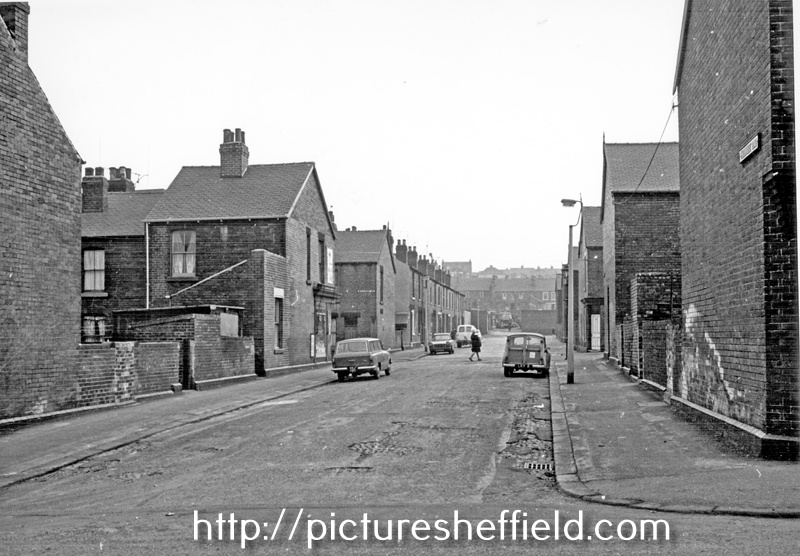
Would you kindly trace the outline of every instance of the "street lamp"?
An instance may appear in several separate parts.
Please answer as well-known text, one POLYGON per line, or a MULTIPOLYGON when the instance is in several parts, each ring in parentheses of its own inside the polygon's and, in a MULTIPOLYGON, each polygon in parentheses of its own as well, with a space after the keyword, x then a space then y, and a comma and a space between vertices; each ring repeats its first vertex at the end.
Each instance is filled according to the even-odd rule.
POLYGON ((579 224, 582 214, 582 198, 578 200, 568 199, 562 199, 561 202, 564 207, 572 207, 579 203, 580 206, 579 215, 575 225, 569 225, 568 273, 568 323, 567 346, 567 357, 568 365, 567 384, 574 384, 574 343, 575 333, 574 310, 574 302, 575 293, 573 269, 574 269, 573 254, 573 227, 579 224))

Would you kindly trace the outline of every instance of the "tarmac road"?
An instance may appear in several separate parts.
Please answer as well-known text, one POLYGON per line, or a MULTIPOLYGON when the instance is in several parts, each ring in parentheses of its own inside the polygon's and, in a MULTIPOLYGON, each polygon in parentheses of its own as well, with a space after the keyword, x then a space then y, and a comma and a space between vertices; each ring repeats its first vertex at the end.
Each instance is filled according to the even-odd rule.
MULTIPOLYGON (((562 553, 681 554, 751 554, 792 553, 799 529, 796 521, 669 514, 591 504, 565 496, 554 487, 548 380, 526 375, 504 379, 500 365, 503 336, 486 336, 482 362, 468 362, 469 350, 396 362, 391 374, 376 381, 366 377, 343 383, 332 382, 149 437, 0 491, 0 543, 4 554, 239 554, 243 535, 258 532, 259 539, 244 544, 257 553, 308 553, 308 534, 327 537, 311 544, 329 554, 373 554, 405 549, 418 553, 472 553, 525 552, 542 547, 562 553), (641 525, 641 520, 665 519, 671 530, 670 541, 564 541, 563 523, 582 517, 586 536, 604 519, 614 524, 631 519, 627 526, 641 525), (498 529, 491 540, 463 538, 481 520, 509 518, 513 510, 525 511, 528 521, 545 520, 552 533, 557 518, 563 538, 541 541, 510 540, 510 523, 500 541, 498 529), (404 541, 378 541, 330 539, 330 526, 345 537, 363 533, 365 515, 380 522, 379 534, 386 538, 389 520, 407 519, 404 541), (431 530, 426 541, 413 539, 410 522, 454 521, 456 510, 462 520, 460 539, 437 540, 431 530), (214 540, 193 541, 195 528, 202 540, 210 533, 214 540), (231 540, 231 513, 237 518, 231 540), (296 536, 288 539, 297 519, 296 536), (242 519, 254 520, 242 530, 242 519)), ((25 431, 27 439, 35 438, 35 428, 25 431)), ((370 536, 374 536, 374 523, 366 522, 370 536)), ((426 536, 421 524, 417 538, 426 536)))

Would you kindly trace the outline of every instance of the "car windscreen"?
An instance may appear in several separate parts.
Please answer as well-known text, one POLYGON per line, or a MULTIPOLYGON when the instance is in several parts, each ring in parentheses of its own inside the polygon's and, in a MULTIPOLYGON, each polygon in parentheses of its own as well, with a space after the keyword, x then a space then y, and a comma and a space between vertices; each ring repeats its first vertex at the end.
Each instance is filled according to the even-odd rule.
POLYGON ((367 348, 367 342, 363 341, 355 341, 353 342, 347 342, 339 344, 336 351, 338 353, 347 353, 364 352, 368 351, 367 348))
POLYGON ((450 335, 446 333, 435 333, 433 337, 434 341, 450 340, 450 335))

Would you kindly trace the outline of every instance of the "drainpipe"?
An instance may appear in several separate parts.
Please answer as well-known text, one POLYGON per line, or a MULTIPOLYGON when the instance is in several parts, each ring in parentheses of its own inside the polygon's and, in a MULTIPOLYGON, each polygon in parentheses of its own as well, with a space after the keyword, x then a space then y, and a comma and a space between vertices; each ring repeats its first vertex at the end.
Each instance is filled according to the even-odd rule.
POLYGON ((146 293, 145 308, 149 309, 150 284, 149 271, 149 223, 145 222, 145 236, 146 258, 146 293))

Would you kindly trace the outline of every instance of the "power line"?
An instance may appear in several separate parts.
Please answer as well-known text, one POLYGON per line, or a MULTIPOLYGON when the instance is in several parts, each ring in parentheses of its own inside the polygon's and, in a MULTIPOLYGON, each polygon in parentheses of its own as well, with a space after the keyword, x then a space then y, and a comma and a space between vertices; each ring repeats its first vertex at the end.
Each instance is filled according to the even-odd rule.
POLYGON ((673 103, 670 110, 664 127, 655 148, 642 177, 633 192, 630 193, 624 200, 613 203, 616 205, 626 204, 630 199, 639 189, 646 177, 651 167, 653 161, 658 151, 658 149, 661 144, 672 114, 677 105, 673 103))

